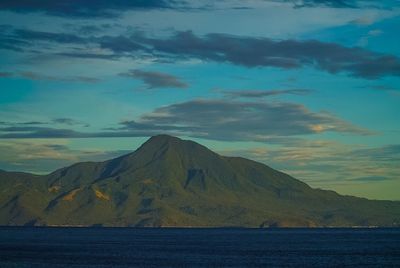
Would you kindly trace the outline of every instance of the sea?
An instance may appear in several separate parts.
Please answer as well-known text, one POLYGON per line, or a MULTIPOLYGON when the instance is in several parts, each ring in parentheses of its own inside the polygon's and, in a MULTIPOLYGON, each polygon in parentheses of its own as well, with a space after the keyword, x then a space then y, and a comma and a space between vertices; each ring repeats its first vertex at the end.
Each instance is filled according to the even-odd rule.
POLYGON ((353 267, 400 267, 400 229, 374 228, 370 229, 344 228, 346 229, 326 228, 296 229, 291 228, 257 229, 235 228, 84 228, 51 227, 0 227, 0 267, 144 267, 353 267))

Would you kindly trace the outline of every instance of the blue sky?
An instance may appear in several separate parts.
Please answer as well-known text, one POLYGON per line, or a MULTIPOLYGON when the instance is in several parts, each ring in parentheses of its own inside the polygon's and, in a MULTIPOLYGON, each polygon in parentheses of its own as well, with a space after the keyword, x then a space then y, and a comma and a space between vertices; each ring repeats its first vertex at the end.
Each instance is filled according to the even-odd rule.
POLYGON ((0 169, 46 173, 78 161, 100 161, 134 150, 151 135, 164 133, 195 140, 222 154, 247 157, 286 172, 316 187, 374 199, 400 200, 400 126, 398 118, 400 113, 400 1, 339 1, 327 0, 283 1, 252 0, 242 1, 124 1, 15 1, 6 1, 0 5, 0 169))

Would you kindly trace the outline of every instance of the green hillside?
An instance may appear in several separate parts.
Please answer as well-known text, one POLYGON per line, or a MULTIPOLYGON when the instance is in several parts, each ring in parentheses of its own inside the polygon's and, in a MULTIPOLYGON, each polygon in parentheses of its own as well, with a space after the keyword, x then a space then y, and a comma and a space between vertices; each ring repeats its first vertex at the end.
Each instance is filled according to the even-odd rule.
POLYGON ((209 227, 224 226, 262 227, 327 226, 400 226, 400 202, 384 201, 374 201, 361 198, 340 195, 332 191, 313 189, 306 184, 260 163, 242 158, 221 156, 194 142, 160 134, 151 138, 134 152, 105 162, 90 162, 78 163, 44 176, 21 173, 0 171, 0 225, 55 225, 92 226, 205 226, 209 227))

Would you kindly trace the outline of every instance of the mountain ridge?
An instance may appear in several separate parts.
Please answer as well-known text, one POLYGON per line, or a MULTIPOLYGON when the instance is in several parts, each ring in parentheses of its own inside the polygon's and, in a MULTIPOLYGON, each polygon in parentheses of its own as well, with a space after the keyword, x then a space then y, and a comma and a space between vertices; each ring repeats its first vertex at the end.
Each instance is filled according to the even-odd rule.
POLYGON ((172 226, 227 227, 231 226, 260 227, 379 226, 399 226, 400 218, 400 202, 392 201, 379 201, 349 196, 342 196, 333 191, 314 189, 289 175, 252 160, 239 157, 230 157, 222 156, 195 142, 166 135, 158 135, 150 138, 135 151, 116 158, 100 162, 83 162, 59 169, 46 175, 0 171, 0 184, 2 191, 0 195, 0 225, 58 225, 81 226, 126 226, 149 227, 172 226))

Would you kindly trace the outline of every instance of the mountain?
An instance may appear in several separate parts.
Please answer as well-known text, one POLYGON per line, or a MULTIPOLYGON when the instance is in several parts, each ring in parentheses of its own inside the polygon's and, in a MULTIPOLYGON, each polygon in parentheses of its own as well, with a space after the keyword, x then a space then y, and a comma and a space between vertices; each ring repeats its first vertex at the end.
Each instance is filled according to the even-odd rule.
POLYGON ((390 201, 374 201, 361 198, 340 195, 332 191, 314 189, 288 175, 257 162, 238 157, 224 157, 197 143, 165 135, 158 135, 151 138, 134 152, 117 158, 102 162, 84 162, 60 169, 42 176, 25 173, 0 171, 0 225, 92 226, 142 226, 150 227, 171 226, 196 226, 219 227, 225 226, 250 227, 291 227, 344 226, 400 226, 400 202, 390 201))

